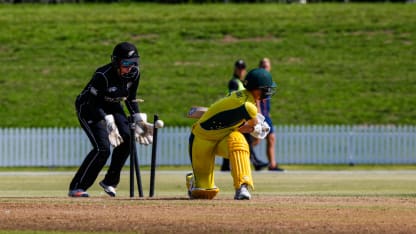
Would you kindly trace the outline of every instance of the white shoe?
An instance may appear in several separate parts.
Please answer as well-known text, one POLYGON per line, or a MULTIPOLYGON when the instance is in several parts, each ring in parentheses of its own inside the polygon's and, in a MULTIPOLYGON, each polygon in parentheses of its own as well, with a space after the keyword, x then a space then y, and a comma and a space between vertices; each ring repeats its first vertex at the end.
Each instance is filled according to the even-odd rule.
POLYGON ((116 191, 115 187, 104 184, 102 180, 99 184, 109 196, 114 197, 116 196, 116 191))
POLYGON ((249 192, 246 184, 242 184, 238 190, 237 188, 234 199, 237 200, 250 200, 251 198, 251 196, 249 192))

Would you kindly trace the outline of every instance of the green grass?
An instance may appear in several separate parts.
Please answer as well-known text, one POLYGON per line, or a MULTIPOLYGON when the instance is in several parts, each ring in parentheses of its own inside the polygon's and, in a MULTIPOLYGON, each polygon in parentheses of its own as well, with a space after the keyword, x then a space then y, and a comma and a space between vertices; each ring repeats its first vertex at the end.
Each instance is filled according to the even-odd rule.
POLYGON ((414 65, 416 50, 416 4, 313 4, 309 5, 257 4, 170 5, 148 4, 111 4, 9 5, 1 4, 0 9, 0 92, 2 96, 0 100, 0 127, 78 126, 73 104, 76 96, 88 82, 95 68, 108 62, 113 46, 120 41, 129 40, 137 45, 142 57, 142 79, 138 96, 145 100, 140 109, 148 113, 158 113, 167 125, 189 125, 193 121, 183 117, 191 105, 208 105, 225 94, 227 82, 231 75, 233 63, 238 57, 247 60, 249 68, 255 67, 259 59, 265 56, 271 58, 273 67, 272 74, 279 87, 272 101, 272 116, 276 124, 416 124, 416 69, 414 65))
MULTIPOLYGON (((296 196, 310 195, 319 196, 414 196, 414 182, 416 178, 416 173, 409 171, 402 171, 398 170, 386 171, 301 171, 291 170, 286 173, 253 172, 253 176, 256 190, 253 193, 254 196, 283 196, 287 195, 296 196)), ((58 197, 66 197, 69 184, 75 171, 72 172, 65 172, 48 174, 39 172, 35 173, 16 173, 0 174, 0 191, 2 191, 0 197, 43 197, 47 196, 58 197)), ((186 197, 186 192, 184 182, 186 171, 167 171, 159 170, 156 175, 156 186, 155 195, 161 197, 186 197)), ((234 192, 232 185, 232 179, 230 174, 216 171, 215 176, 216 184, 220 187, 221 191, 220 196, 232 196, 234 192)), ((129 175, 127 170, 122 175, 121 182, 118 189, 119 196, 129 197, 129 175)), ((144 192, 147 197, 149 186, 149 175, 148 170, 142 170, 142 179, 144 192)), ((100 187, 95 183, 89 190, 91 196, 106 196, 100 187)), ((97 181, 101 180, 104 175, 100 175, 97 181)))
MULTIPOLYGON (((286 164, 280 166, 289 171, 378 171, 382 170, 393 171, 416 170, 416 164, 360 164, 352 166, 348 165, 338 164, 286 164)), ((0 167, 0 172, 69 172, 76 171, 79 167, 0 167)), ((159 165, 157 168, 158 171, 179 171, 190 170, 190 165, 177 165, 173 166, 165 165, 159 165)), ((148 170, 151 168, 148 166, 140 166, 141 170, 148 170)), ((129 166, 125 166, 125 170, 129 170, 129 166)), ((218 171, 221 167, 217 165, 216 168, 218 171)), ((102 170, 106 170, 108 168, 107 166, 102 170)))

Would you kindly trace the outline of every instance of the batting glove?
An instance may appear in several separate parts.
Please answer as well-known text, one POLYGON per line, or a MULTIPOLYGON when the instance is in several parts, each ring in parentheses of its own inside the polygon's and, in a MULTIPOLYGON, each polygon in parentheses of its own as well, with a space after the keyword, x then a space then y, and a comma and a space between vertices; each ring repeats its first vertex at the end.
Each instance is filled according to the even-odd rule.
POLYGON ((136 125, 135 130, 135 138, 137 142, 144 145, 148 145, 153 143, 153 124, 147 122, 147 114, 145 113, 135 113, 137 114, 133 114, 133 118, 136 125))
POLYGON ((262 114, 258 113, 257 116, 257 123, 254 127, 254 129, 250 134, 254 137, 259 139, 263 139, 268 135, 270 131, 270 127, 266 121, 265 123, 265 118, 262 114))
POLYGON ((107 131, 109 135, 108 136, 110 143, 113 147, 116 147, 123 143, 123 140, 116 126, 113 115, 106 115, 105 118, 106 123, 107 131))

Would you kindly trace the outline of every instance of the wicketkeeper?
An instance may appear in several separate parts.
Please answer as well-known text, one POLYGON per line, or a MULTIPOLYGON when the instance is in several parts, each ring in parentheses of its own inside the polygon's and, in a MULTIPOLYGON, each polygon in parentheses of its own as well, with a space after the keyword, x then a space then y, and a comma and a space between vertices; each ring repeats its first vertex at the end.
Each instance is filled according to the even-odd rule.
POLYGON ((113 149, 111 162, 104 179, 99 184, 109 196, 116 196, 116 188, 120 180, 120 174, 123 166, 130 153, 130 146, 129 148, 130 137, 135 137, 138 142, 142 144, 152 144, 153 125, 146 122, 146 114, 140 113, 136 98, 136 93, 138 89, 140 79, 139 58, 139 53, 137 49, 133 44, 127 42, 123 42, 116 45, 111 56, 111 63, 98 68, 90 81, 81 93, 76 99, 75 105, 78 118, 81 126, 87 135, 93 147, 86 157, 76 173, 69 186, 69 196, 74 197, 88 197, 87 189, 94 183, 99 173, 107 162, 111 152, 111 145, 113 149), (135 136, 130 135, 129 122, 121 104, 123 100, 131 116, 132 115, 136 124, 136 132, 135 136))
POLYGON ((230 159, 231 173, 233 178, 235 191, 234 199, 239 200, 247 200, 251 198, 248 188, 254 188, 250 165, 250 157, 249 146, 242 133, 249 133, 258 138, 264 138, 270 129, 263 116, 259 114, 256 105, 256 100, 260 100, 269 98, 274 94, 276 85, 272 80, 271 74, 264 69, 253 69, 246 76, 244 82, 244 86, 247 90, 236 91, 212 104, 208 109, 193 126, 189 141, 189 152, 193 170, 193 173, 187 174, 186 181, 188 192, 191 199, 211 199, 215 197, 219 190, 214 181, 214 172, 215 156, 217 155, 230 159))

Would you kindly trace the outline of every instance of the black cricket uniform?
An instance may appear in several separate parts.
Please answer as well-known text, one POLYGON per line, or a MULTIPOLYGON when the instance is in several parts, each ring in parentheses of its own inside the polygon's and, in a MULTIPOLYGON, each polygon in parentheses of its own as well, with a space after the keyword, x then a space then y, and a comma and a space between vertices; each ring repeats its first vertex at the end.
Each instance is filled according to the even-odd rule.
POLYGON ((119 184, 121 170, 125 162, 129 155, 129 147, 130 137, 129 122, 121 104, 124 100, 130 114, 139 113, 139 109, 138 105, 135 101, 140 79, 140 72, 134 77, 129 79, 120 77, 115 67, 111 63, 97 69, 94 74, 91 80, 76 99, 75 105, 79 121, 93 146, 93 149, 88 154, 81 165, 70 184, 69 190, 80 189, 87 190, 94 182, 110 156, 110 144, 105 119, 105 115, 112 114, 120 134, 123 139, 123 143, 113 149, 111 163, 103 181, 104 184, 115 187, 119 184))

